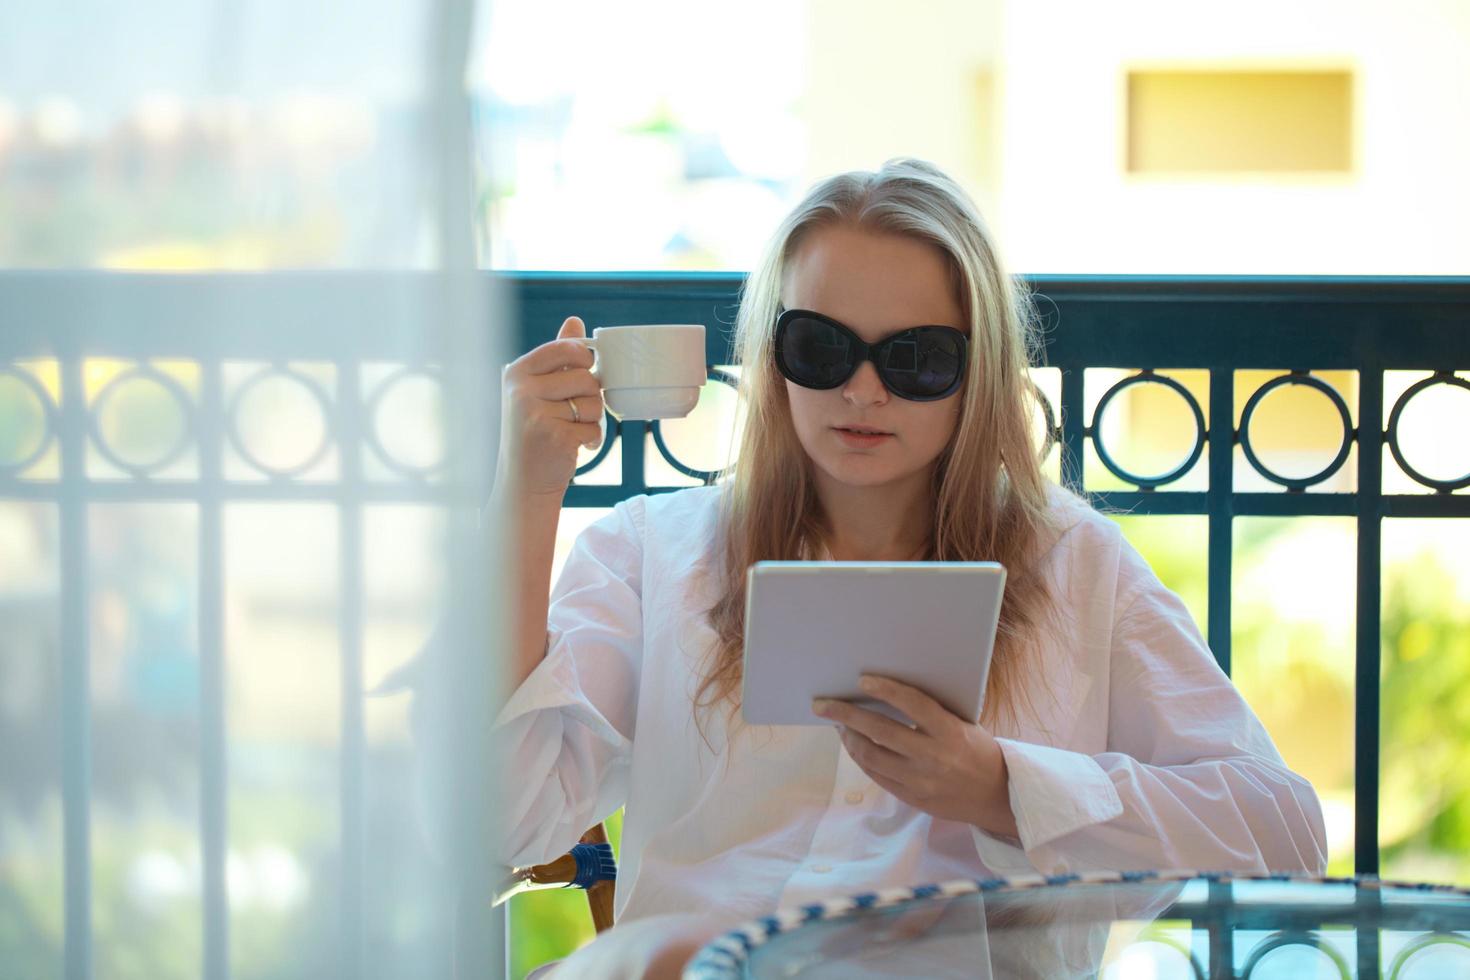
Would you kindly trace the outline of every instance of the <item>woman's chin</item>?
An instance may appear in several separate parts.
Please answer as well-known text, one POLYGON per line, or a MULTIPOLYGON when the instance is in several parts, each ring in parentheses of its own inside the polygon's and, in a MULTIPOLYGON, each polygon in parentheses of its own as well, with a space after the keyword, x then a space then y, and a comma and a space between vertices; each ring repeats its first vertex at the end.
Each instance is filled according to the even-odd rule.
POLYGON ((900 481, 911 474, 893 465, 892 461, 876 459, 870 456, 851 454, 839 458, 826 460, 821 467, 832 480, 844 486, 854 488, 870 488, 884 486, 900 481))

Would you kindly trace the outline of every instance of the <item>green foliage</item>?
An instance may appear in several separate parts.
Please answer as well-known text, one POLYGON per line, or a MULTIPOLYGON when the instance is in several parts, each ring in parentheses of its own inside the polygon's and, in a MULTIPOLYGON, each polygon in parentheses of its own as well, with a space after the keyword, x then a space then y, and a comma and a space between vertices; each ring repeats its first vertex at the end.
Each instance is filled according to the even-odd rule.
MULTIPOLYGON (((1354 793, 1355 655, 1355 568, 1342 566, 1341 556, 1354 547, 1354 524, 1349 518, 1236 519, 1234 539, 1233 678, 1292 768, 1310 780, 1324 801, 1333 845, 1328 873, 1353 874, 1354 856, 1351 817, 1354 793), (1296 582, 1290 597, 1259 588, 1261 578, 1281 562, 1294 560, 1319 573, 1296 582), (1336 605, 1333 615, 1308 618, 1284 613, 1283 606, 1300 606, 1302 593, 1316 594, 1321 605, 1336 605)), ((1467 529, 1454 523, 1432 537, 1435 545, 1410 552, 1386 549, 1383 566, 1380 809, 1381 872, 1387 878, 1470 883, 1470 657, 1470 603, 1464 598, 1463 573, 1447 567, 1443 556, 1455 552, 1467 529)), ((1203 629, 1206 604, 1205 524, 1202 518, 1128 516, 1115 518, 1166 585, 1181 594, 1203 629)))
POLYGON ((650 135, 668 137, 676 136, 684 130, 674 111, 666 100, 660 100, 655 109, 647 118, 625 128, 625 132, 632 134, 650 135))
POLYGON ((1384 572, 1383 637, 1380 843, 1384 876, 1470 883, 1470 767, 1467 762, 1470 739, 1470 606, 1456 595, 1456 580, 1433 552, 1423 554, 1410 566, 1384 572))

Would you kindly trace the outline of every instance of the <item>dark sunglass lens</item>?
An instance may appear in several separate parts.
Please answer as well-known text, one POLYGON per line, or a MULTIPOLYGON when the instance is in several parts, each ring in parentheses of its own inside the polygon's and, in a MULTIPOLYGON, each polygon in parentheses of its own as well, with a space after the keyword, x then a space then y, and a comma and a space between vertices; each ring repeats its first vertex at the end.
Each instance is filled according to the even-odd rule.
POLYGON ((844 333, 831 325, 815 319, 800 317, 787 321, 782 347, 785 364, 797 383, 813 387, 833 387, 850 377, 853 353, 850 340, 844 333))
POLYGON ((938 396, 952 388, 963 370, 964 356, 962 335, 956 331, 940 328, 920 328, 898 336, 887 346, 882 366, 885 381, 896 393, 921 398, 938 396))
POLYGON ((919 355, 918 344, 913 338, 899 338, 889 345, 885 362, 887 370, 896 374, 914 375, 918 370, 918 363, 919 355))

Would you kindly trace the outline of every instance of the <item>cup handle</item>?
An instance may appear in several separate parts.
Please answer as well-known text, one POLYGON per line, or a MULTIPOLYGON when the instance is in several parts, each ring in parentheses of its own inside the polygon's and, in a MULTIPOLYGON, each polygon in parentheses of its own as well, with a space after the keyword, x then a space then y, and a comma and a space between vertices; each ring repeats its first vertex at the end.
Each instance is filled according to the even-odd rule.
POLYGON ((569 338, 583 344, 589 348, 594 352, 594 363, 590 370, 590 372, 594 378, 601 386, 602 380, 600 372, 600 356, 598 353, 595 338, 585 337, 578 338, 569 338))

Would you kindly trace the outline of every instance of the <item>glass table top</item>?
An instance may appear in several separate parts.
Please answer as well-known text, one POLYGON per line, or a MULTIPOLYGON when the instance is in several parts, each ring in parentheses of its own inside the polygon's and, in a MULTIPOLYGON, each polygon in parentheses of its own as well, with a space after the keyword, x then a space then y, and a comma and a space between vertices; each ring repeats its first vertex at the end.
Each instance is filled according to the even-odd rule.
POLYGON ((844 898, 781 912, 730 931, 704 947, 691 961, 684 977, 711 980, 735 977, 772 978, 962 977, 989 978, 1085 978, 1165 980, 1228 977, 1301 980, 1380 977, 1392 980, 1470 980, 1470 891, 1446 886, 1395 884, 1369 879, 1315 879, 1281 876, 1251 877, 1180 872, 1112 874, 961 881, 844 898))

